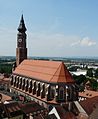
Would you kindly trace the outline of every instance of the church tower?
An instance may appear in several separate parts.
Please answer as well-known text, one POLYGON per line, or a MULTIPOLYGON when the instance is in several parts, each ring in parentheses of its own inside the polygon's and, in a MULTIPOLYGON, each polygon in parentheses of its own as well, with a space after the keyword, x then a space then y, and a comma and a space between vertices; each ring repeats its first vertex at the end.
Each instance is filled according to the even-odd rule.
POLYGON ((26 41, 26 36, 27 36, 25 32, 26 32, 26 29, 23 17, 23 14, 21 17, 20 23, 18 28, 17 41, 16 55, 16 66, 17 66, 25 59, 27 59, 27 54, 26 41))

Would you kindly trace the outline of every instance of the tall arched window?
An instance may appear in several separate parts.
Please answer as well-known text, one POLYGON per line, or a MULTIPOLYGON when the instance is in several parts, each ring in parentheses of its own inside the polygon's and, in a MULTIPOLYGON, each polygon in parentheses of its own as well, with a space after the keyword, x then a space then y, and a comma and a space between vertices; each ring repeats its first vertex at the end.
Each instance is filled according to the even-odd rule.
POLYGON ((36 94, 36 81, 34 81, 33 84, 33 90, 32 88, 33 92, 33 95, 36 94))
POLYGON ((37 87, 37 91, 36 89, 37 93, 37 96, 40 96, 41 86, 40 87, 40 82, 38 82, 37 87))
POLYGON ((16 76, 14 76, 14 88, 16 85, 16 76))
POLYGON ((51 86, 50 96, 52 100, 53 99, 55 94, 55 87, 53 86, 51 86))
POLYGON ((24 90, 25 86, 25 78, 23 78, 22 81, 22 90, 24 90))
POLYGON ((29 82, 27 78, 25 85, 25 91, 28 91, 29 82))
POLYGON ((69 89, 68 85, 65 85, 65 97, 66 103, 68 100, 69 92, 68 88, 69 89))
POLYGON ((10 80, 10 84, 13 85, 13 78, 14 80, 13 75, 11 75, 10 80))
POLYGON ((32 91, 32 80, 30 80, 29 83, 29 93, 33 92, 32 91))
POLYGON ((19 76, 17 76, 16 81, 16 86, 18 89, 19 85, 19 76))
POLYGON ((50 84, 48 84, 46 90, 47 88, 46 95, 46 100, 49 101, 51 100, 51 88, 50 84))
POLYGON ((19 89, 21 89, 22 85, 22 78, 20 76, 19 81, 19 89))
POLYGON ((64 87, 60 87, 59 90, 59 98, 60 100, 64 100, 64 87))
POLYGON ((41 89, 41 98, 45 98, 45 84, 43 82, 41 89))

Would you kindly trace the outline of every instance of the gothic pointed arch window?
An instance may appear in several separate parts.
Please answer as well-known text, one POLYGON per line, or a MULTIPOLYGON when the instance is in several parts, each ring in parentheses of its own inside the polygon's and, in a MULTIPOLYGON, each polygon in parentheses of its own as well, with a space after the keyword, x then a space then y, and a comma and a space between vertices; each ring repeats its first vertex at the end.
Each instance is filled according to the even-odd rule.
POLYGON ((16 76, 14 76, 14 87, 16 87, 16 76))
POLYGON ((38 96, 40 96, 40 92, 41 88, 40 83, 39 81, 37 85, 37 91, 36 89, 37 95, 38 96))
POLYGON ((46 84, 42 83, 41 92, 41 98, 45 98, 45 85, 46 84))
POLYGON ((28 90, 29 83, 28 79, 26 79, 25 88, 26 93, 28 90))
POLYGON ((22 77, 19 77, 19 89, 21 89, 22 85, 22 77))
POLYGON ((64 87, 60 87, 59 90, 59 98, 60 100, 64 100, 64 87))
POLYGON ((65 85, 65 99, 67 103, 68 99, 69 93, 68 89, 69 89, 68 85, 65 85))
POLYGON ((19 85, 19 76, 17 76, 16 81, 16 86, 18 89, 19 85))
POLYGON ((32 80, 30 80, 29 83, 29 93, 33 92, 32 91, 32 80))
POLYGON ((10 80, 10 84, 13 85, 13 79, 14 79, 13 75, 11 75, 10 80))
POLYGON ((50 95, 51 99, 54 99, 55 93, 55 87, 53 86, 51 86, 51 90, 50 95))
POLYGON ((68 90, 68 101, 72 101, 73 97, 73 89, 72 85, 69 85, 68 90))
POLYGON ((51 87, 49 83, 46 88, 46 100, 49 101, 51 100, 51 87))
POLYGON ((25 78, 22 78, 22 90, 26 89, 25 88, 25 78))
POLYGON ((36 81, 33 81, 33 85, 32 92, 33 90, 33 95, 36 94, 36 81))

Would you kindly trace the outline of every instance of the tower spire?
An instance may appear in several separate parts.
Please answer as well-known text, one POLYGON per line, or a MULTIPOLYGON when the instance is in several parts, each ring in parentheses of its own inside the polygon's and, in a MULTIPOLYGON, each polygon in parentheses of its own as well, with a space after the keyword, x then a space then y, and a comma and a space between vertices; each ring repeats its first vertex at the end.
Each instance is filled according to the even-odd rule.
POLYGON ((25 26, 23 15, 24 14, 22 14, 20 22, 18 29, 19 32, 25 32, 27 30, 25 26))
POLYGON ((25 22, 24 24, 23 14, 22 14, 19 26, 18 28, 17 41, 16 55, 16 66, 17 66, 25 59, 27 59, 27 54, 26 41, 26 36, 27 36, 25 32, 26 31, 25 22))

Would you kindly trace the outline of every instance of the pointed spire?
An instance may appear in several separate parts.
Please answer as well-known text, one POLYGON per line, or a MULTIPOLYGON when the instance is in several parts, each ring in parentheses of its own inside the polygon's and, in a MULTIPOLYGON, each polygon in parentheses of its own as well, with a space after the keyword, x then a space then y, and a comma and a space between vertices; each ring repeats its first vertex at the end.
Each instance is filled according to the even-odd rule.
POLYGON ((26 31, 25 22, 24 24, 23 14, 22 14, 20 22, 18 29, 19 32, 25 32, 26 31))

